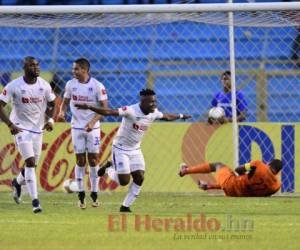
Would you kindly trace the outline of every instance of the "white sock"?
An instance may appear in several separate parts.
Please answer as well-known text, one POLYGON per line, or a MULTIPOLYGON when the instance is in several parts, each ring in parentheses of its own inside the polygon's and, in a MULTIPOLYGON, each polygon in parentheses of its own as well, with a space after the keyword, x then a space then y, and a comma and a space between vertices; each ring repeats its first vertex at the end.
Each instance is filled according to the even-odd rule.
POLYGON ((25 185, 26 184, 25 179, 25 178, 22 173, 23 172, 20 172, 16 179, 18 184, 21 185, 25 185))
POLYGON ((85 167, 81 167, 77 165, 75 167, 75 178, 77 182, 79 192, 84 191, 84 179, 85 171, 85 167))
POLYGON ((99 168, 98 166, 92 167, 90 165, 90 171, 89 175, 91 188, 91 192, 98 192, 99 180, 98 174, 97 173, 99 168))
POLYGON ((36 179, 35 168, 33 168, 25 167, 25 179, 29 195, 31 196, 32 200, 36 199, 38 198, 37 189, 37 184, 36 179))
POLYGON ((123 202, 123 206, 128 207, 132 206, 131 205, 135 200, 139 194, 141 190, 141 186, 137 185, 133 181, 129 187, 128 192, 123 202))
POLYGON ((110 179, 114 181, 118 184, 119 184, 119 180, 118 175, 114 167, 110 167, 106 169, 108 175, 110 179))

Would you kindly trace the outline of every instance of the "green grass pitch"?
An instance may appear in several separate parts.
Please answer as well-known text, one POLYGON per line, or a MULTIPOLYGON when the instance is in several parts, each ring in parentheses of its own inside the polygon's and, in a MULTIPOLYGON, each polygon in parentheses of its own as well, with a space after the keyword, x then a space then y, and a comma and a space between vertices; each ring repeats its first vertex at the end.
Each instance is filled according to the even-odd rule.
POLYGON ((4 250, 19 249, 41 250, 64 249, 86 250, 93 249, 136 250, 151 249, 183 249, 264 249, 286 249, 300 249, 300 197, 242 198, 232 198, 199 194, 188 195, 169 193, 142 193, 132 207, 133 214, 122 216, 117 212, 125 193, 103 194, 100 198, 101 204, 100 208, 91 208, 89 198, 87 210, 80 210, 77 206, 77 198, 75 194, 53 193, 40 195, 43 212, 39 214, 32 214, 30 199, 25 196, 23 204, 18 205, 14 203, 9 193, 3 192, 0 195, 0 248, 4 250), (202 218, 203 227, 197 230, 190 223, 195 223, 202 218), (147 229, 145 222, 149 222, 147 229))

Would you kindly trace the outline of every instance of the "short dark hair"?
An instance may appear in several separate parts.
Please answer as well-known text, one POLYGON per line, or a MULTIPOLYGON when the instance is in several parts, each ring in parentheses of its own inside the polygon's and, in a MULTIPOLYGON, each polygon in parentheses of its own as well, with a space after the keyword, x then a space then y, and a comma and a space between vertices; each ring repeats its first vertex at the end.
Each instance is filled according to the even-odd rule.
POLYGON ((73 62, 77 64, 82 68, 87 69, 88 73, 90 69, 90 62, 85 58, 80 58, 78 59, 77 59, 73 62))
POLYGON ((270 167, 277 172, 281 171, 282 167, 282 161, 278 159, 273 159, 269 164, 270 167))
POLYGON ((28 61, 30 61, 36 60, 36 58, 32 56, 26 56, 27 57, 24 57, 23 62, 24 66, 28 61))
POLYGON ((139 94, 141 95, 139 96, 152 96, 157 94, 151 89, 142 89, 139 94))
POLYGON ((229 70, 227 70, 223 72, 222 75, 223 76, 231 76, 231 71, 229 70))

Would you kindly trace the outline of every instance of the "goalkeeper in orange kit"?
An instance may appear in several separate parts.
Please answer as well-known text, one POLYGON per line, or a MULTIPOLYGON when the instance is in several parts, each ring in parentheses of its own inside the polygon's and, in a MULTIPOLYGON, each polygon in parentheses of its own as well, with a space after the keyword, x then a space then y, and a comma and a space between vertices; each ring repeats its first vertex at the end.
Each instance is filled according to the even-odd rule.
POLYGON ((188 167, 188 166, 182 164, 179 174, 182 177, 189 174, 202 173, 207 173, 216 172, 216 178, 217 182, 216 184, 199 182, 199 187, 204 190, 221 189, 224 191, 226 196, 241 197, 260 197, 273 195, 275 193, 280 189, 281 185, 276 175, 282 170, 282 164, 281 160, 275 159, 269 163, 265 163, 259 160, 253 160, 246 164, 235 169, 236 174, 229 167, 222 163, 206 163, 188 167))

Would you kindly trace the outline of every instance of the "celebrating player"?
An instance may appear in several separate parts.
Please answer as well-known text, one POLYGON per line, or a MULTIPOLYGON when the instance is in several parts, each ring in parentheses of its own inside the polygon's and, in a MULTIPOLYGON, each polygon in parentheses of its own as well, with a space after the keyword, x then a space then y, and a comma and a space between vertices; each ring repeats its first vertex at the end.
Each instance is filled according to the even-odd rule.
POLYGON ((158 119, 168 121, 172 121, 178 119, 187 119, 191 117, 190 115, 178 114, 164 114, 157 110, 155 91, 148 89, 140 91, 140 103, 117 109, 109 109, 93 107, 88 104, 76 104, 75 106, 81 109, 88 109, 105 116, 123 116, 122 122, 119 128, 116 136, 113 141, 113 162, 114 168, 109 162, 99 169, 98 174, 99 176, 103 176, 107 170, 107 172, 110 178, 122 186, 126 186, 130 181, 130 175, 132 176, 133 180, 129 188, 128 193, 124 200, 122 205, 120 208, 120 212, 131 212, 130 207, 140 192, 144 178, 145 164, 143 155, 140 148, 142 137, 154 120, 158 119))
POLYGON ((90 168, 89 178, 90 177, 92 205, 94 207, 98 207, 99 205, 97 198, 99 179, 97 173, 98 170, 97 161, 100 145, 100 124, 99 120, 101 116, 89 110, 79 110, 75 108, 75 104, 86 103, 90 105, 96 105, 107 108, 108 104, 106 91, 104 85, 89 75, 90 64, 88 60, 84 58, 80 58, 74 61, 72 71, 74 78, 66 83, 64 97, 58 117, 60 119, 64 119, 65 113, 69 104, 70 104, 72 116, 71 124, 72 130, 72 140, 76 157, 75 177, 77 181, 79 191, 78 195, 79 201, 79 207, 82 209, 86 209, 84 185, 84 180, 86 160, 86 151, 87 153, 87 157, 90 168))
POLYGON ((23 64, 24 76, 18 78, 7 84, 0 96, 0 117, 9 128, 11 133, 14 137, 16 145, 21 155, 25 161, 25 167, 12 182, 14 200, 19 204, 21 201, 21 186, 26 184, 29 193, 32 199, 33 212, 37 213, 42 211, 38 198, 37 185, 35 170, 37 164, 41 153, 42 143, 42 130, 45 129, 50 132, 53 128, 53 118, 55 96, 52 92, 50 84, 43 79, 39 77, 40 69, 38 61, 33 57, 28 56, 24 58, 23 64), (10 100, 12 104, 12 111, 9 119, 4 112, 3 108, 10 100))
POLYGON ((216 178, 217 182, 216 184, 199 182, 199 187, 204 190, 221 189, 225 192, 226 196, 240 197, 244 197, 255 196, 253 197, 269 196, 274 194, 279 190, 281 185, 276 176, 282 170, 282 161, 275 159, 267 164, 259 160, 253 160, 246 164, 235 169, 239 176, 238 176, 227 166, 222 163, 206 163, 189 167, 185 165, 182 166, 178 175, 182 177, 189 174, 202 173, 207 173, 216 172, 216 178))

